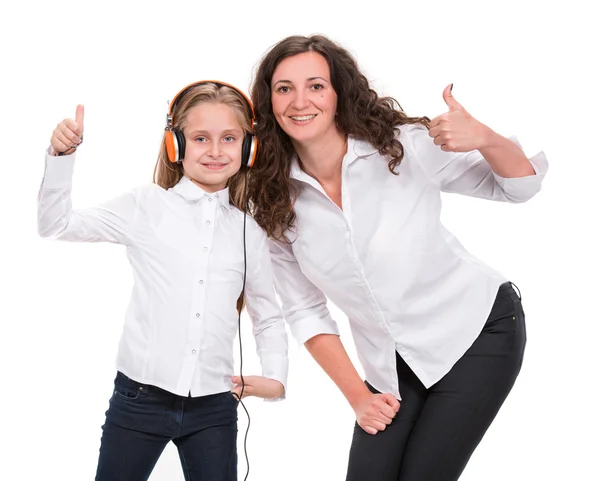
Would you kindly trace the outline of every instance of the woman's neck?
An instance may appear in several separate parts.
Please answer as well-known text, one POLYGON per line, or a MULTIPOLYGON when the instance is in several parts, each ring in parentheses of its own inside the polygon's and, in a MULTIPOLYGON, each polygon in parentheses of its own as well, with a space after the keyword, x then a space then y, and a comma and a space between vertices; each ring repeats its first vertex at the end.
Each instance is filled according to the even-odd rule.
POLYGON ((318 140, 314 139, 308 142, 304 143, 292 140, 293 145, 298 155, 301 168, 309 175, 321 183, 325 183, 333 181, 341 175, 341 169, 342 161, 347 151, 347 136, 340 132, 336 130, 324 136, 318 140))

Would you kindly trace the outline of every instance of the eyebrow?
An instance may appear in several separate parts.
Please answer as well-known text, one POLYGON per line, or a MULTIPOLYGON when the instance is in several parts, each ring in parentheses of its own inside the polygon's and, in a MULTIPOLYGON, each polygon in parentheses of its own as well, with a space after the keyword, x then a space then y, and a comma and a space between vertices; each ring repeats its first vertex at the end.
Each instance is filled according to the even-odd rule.
MULTIPOLYGON (((315 77, 311 77, 306 80, 311 81, 319 79, 322 80, 327 83, 329 83, 329 81, 322 77, 317 76, 315 77)), ((277 85, 279 83, 292 83, 292 81, 284 79, 283 80, 279 80, 273 84, 273 86, 277 85)))
MULTIPOLYGON (((243 133, 243 129, 233 128, 231 129, 227 129, 219 133, 220 135, 229 134, 236 133, 234 134, 239 134, 243 133)), ((192 130, 188 135, 208 134, 211 133, 206 130, 192 130)))

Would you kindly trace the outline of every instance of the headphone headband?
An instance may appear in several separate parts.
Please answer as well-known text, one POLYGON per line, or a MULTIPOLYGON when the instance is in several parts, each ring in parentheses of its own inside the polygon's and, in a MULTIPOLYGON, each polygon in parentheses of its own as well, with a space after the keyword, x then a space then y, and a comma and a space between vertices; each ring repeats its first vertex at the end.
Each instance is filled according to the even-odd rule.
MULTIPOLYGON (((165 141, 168 157, 171 162, 180 162, 185 154, 185 138, 183 133, 173 128, 173 111, 179 100, 189 89, 199 85, 211 83, 219 87, 227 87, 233 90, 243 97, 249 110, 251 128, 254 129, 255 123, 255 115, 252 103, 248 96, 238 88, 225 82, 214 80, 202 80, 188 85, 181 89, 170 102, 168 112, 166 116, 165 137, 165 141)), ((242 162, 248 167, 252 166, 256 157, 257 147, 257 140, 251 131, 245 135, 242 147, 242 162)))
POLYGON ((236 87, 228 83, 216 80, 202 80, 190 84, 181 89, 173 98, 170 103, 167 115, 167 127, 171 128, 173 117, 173 112, 174 108, 181 96, 182 96, 190 89, 196 86, 208 83, 211 83, 221 87, 228 87, 235 91, 245 99, 251 118, 251 125, 254 126, 255 120, 255 115, 253 105, 248 96, 242 91, 236 87))

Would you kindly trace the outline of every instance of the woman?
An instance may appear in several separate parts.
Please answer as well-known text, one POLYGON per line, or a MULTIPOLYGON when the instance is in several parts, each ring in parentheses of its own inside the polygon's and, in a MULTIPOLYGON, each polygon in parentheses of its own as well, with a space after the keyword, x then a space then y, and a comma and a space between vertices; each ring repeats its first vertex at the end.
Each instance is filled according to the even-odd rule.
POLYGON ((548 165, 542 152, 529 160, 516 143, 499 135, 473 117, 453 98, 450 85, 443 92, 450 111, 434 119, 407 117, 394 99, 377 97, 348 51, 323 36, 293 36, 280 41, 261 59, 252 88, 260 150, 250 181, 250 195, 255 218, 270 237, 275 281, 291 331, 339 387, 355 411, 357 420, 350 454, 347 480, 407 481, 456 480, 511 389, 520 370, 526 339, 521 299, 507 278, 469 254, 440 221, 441 191, 515 203, 527 201, 539 190, 548 165), (326 307, 326 295, 348 316, 358 355, 367 377, 364 385, 339 340, 338 331, 326 307))

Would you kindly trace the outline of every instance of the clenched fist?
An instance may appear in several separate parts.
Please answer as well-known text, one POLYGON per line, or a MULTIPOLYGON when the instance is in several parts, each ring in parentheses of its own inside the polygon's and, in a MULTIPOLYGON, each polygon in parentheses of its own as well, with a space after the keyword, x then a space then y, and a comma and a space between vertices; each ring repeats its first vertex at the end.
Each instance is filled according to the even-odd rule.
POLYGON ((396 415, 400 408, 400 402, 390 393, 374 394, 369 392, 359 400, 356 404, 352 406, 355 412, 357 422, 362 429, 368 433, 373 435, 380 431, 384 431, 396 415))

